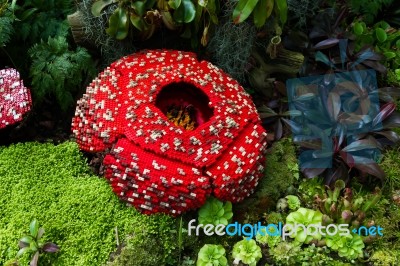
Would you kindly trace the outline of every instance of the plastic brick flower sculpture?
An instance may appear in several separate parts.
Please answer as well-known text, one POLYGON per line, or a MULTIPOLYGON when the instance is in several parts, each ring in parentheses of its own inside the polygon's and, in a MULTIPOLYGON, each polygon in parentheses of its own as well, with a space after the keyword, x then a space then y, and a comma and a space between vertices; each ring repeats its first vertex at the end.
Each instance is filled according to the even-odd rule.
POLYGON ((264 154, 267 145, 265 131, 260 125, 260 120, 256 109, 249 96, 237 82, 209 62, 196 60, 195 54, 187 52, 157 50, 155 51, 143 51, 121 59, 114 63, 98 76, 89 86, 85 95, 79 100, 72 126, 73 131, 82 150, 91 152, 102 151, 110 147, 110 152, 104 159, 105 175, 120 198, 132 204, 145 213, 162 212, 177 215, 187 210, 197 208, 204 204, 207 196, 212 195, 223 201, 237 202, 251 194, 263 174, 264 154))
POLYGON ((23 84, 23 80, 20 80, 20 75, 18 71, 14 69, 9 68, 0 70, 0 129, 4 128, 8 126, 16 123, 22 120, 24 115, 29 112, 32 104, 30 92, 23 84))

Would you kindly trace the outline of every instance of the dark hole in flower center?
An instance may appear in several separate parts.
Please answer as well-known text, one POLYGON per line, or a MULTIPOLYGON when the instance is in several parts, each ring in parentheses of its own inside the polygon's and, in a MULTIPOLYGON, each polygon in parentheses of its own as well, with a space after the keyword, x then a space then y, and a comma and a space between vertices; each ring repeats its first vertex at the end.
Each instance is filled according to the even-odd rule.
POLYGON ((209 120, 213 114, 213 109, 208 106, 209 100, 208 96, 198 88, 190 83, 182 82, 179 82, 173 83, 164 86, 157 96, 155 105, 160 109, 169 120, 177 126, 179 126, 188 130, 192 130, 209 120))

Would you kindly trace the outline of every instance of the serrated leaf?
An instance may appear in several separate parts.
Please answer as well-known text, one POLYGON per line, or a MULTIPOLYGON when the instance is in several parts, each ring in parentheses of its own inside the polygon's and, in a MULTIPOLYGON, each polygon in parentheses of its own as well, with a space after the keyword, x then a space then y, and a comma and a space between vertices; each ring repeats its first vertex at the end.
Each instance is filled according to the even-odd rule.
POLYGON ((248 18, 253 11, 258 2, 258 0, 239 0, 233 12, 233 22, 236 24, 238 24, 242 22, 248 18))

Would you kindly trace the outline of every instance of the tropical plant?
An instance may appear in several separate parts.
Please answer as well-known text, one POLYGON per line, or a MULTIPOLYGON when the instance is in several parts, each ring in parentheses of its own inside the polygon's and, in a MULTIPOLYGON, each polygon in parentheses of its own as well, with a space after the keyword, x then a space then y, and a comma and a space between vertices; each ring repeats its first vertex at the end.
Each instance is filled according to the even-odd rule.
MULTIPOLYGON (((394 14, 398 14, 399 10, 394 3, 398 2, 394 0, 370 0, 366 1, 360 0, 352 0, 347 2, 352 12, 357 16, 361 16, 364 21, 368 24, 373 24, 374 21, 379 20, 382 14, 380 13, 387 13, 387 18, 392 19, 394 14)), ((398 21, 397 19, 393 21, 398 21)))
POLYGON ((269 226, 268 228, 268 232, 266 231, 267 229, 265 228, 263 228, 257 232, 256 237, 256 241, 261 244, 266 245, 268 245, 269 248, 271 248, 275 246, 280 242, 281 242, 281 236, 276 234, 279 234, 276 227, 272 226, 269 226))
POLYGON ((89 53, 84 48, 78 47, 75 51, 71 51, 65 37, 50 38, 50 36, 47 42, 42 41, 40 44, 35 44, 28 52, 33 61, 30 70, 30 74, 32 78, 32 93, 36 102, 40 103, 49 95, 55 97, 62 111, 65 111, 74 106, 76 94, 82 86, 86 76, 94 76, 95 72, 94 64, 89 53))
MULTIPOLYGON (((398 88, 385 88, 377 89, 369 85, 375 74, 371 70, 344 72, 338 74, 329 71, 325 76, 310 77, 305 80, 291 80, 289 86, 296 89, 289 90, 289 102, 291 109, 300 111, 303 115, 293 118, 290 122, 294 135, 294 143, 301 145, 300 165, 302 172, 309 178, 324 174, 326 184, 332 184, 338 178, 349 180, 352 174, 358 173, 362 176, 369 174, 383 180, 384 173, 377 163, 380 152, 386 145, 396 143, 399 139, 399 135, 390 129, 400 125, 400 115, 395 111, 396 106, 391 95, 396 95, 400 92, 398 88), (384 104, 378 109, 380 101, 384 104), (304 88, 299 92, 297 88, 304 88)), ((370 52, 365 52, 363 58, 367 53, 372 56, 370 52)))
POLYGON ((12 33, 14 32, 13 25, 13 24, 15 17, 12 11, 15 7, 15 1, 13 1, 12 5, 8 4, 8 0, 1 0, 0 3, 0 48, 10 41, 12 33))
POLYGON ((56 244, 49 242, 43 243, 42 237, 45 231, 41 226, 40 228, 36 219, 31 222, 29 229, 30 234, 25 236, 20 239, 19 244, 20 249, 18 253, 17 252, 17 257, 19 257, 26 253, 30 254, 32 257, 30 262, 30 266, 37 266, 40 254, 45 253, 53 253, 58 252, 60 248, 56 244))
POLYGON ((231 202, 226 202, 224 203, 213 197, 209 197, 203 206, 199 209, 198 214, 199 214, 198 218, 199 224, 205 225, 210 224, 216 226, 220 224, 228 225, 229 221, 233 215, 231 202))
POLYGON ((301 203, 299 198, 297 196, 293 195, 288 195, 284 198, 287 200, 288 206, 290 210, 298 210, 296 209, 300 208, 301 203))
POLYGON ((195 265, 200 266, 207 266, 211 265, 216 266, 227 266, 228 264, 227 259, 225 255, 225 250, 223 246, 221 245, 205 244, 200 250, 198 254, 197 264, 195 265))
POLYGON ((238 264, 240 261, 251 266, 256 266, 257 262, 262 258, 261 248, 257 245, 255 240, 251 239, 249 240, 243 239, 235 244, 233 247, 232 256, 234 259, 234 264, 238 264))
POLYGON ((287 20, 287 11, 288 9, 287 4, 287 0, 239 0, 233 12, 233 20, 236 24, 240 23, 244 21, 252 14, 254 23, 257 27, 262 27, 265 23, 267 19, 271 16, 273 11, 278 18, 281 24, 284 25, 287 20))
POLYGON ((342 242, 343 242, 342 246, 338 248, 338 253, 340 257, 346 257, 347 259, 351 259, 362 258, 363 256, 363 249, 365 246, 362 239, 360 235, 354 234, 349 234, 341 238, 342 242))
POLYGON ((295 239, 298 243, 304 243, 308 244, 314 239, 319 240, 321 239, 321 235, 319 232, 311 234, 307 234, 306 230, 302 226, 295 226, 299 224, 306 226, 313 225, 317 226, 322 224, 322 213, 318 211, 313 210, 304 208, 299 208, 297 211, 289 213, 289 214, 286 218, 286 225, 291 225, 292 229, 292 233, 290 237, 295 239))
POLYGON ((109 24, 106 32, 120 41, 131 35, 138 35, 143 40, 150 38, 160 24, 161 20, 167 28, 173 30, 184 29, 183 37, 198 39, 197 38, 198 31, 202 33, 201 42, 204 46, 208 43, 209 33, 211 23, 218 24, 219 0, 201 1, 182 0, 168 1, 164 0, 156 1, 110 0, 100 0, 93 2, 92 11, 94 16, 100 16, 105 8, 110 5, 115 5, 116 7, 109 19, 109 24), (204 28, 199 28, 202 23, 204 28))
POLYGON ((315 202, 318 206, 319 210, 323 213, 323 224, 326 225, 332 223, 350 224, 357 227, 364 223, 364 221, 369 211, 378 203, 381 198, 382 193, 380 189, 376 188, 374 192, 363 196, 363 195, 354 196, 354 191, 350 188, 345 188, 344 180, 337 180, 332 190, 329 186, 324 194, 320 194, 315 197, 315 202))

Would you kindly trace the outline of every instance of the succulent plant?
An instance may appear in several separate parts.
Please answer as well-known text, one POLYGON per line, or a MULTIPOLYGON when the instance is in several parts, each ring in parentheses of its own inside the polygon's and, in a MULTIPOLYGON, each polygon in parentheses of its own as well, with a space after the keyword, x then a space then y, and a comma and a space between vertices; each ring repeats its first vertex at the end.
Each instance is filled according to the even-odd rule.
POLYGON ((361 257, 363 257, 363 249, 365 246, 361 237, 361 236, 354 234, 349 234, 347 235, 342 237, 342 243, 343 246, 338 249, 338 253, 340 257, 345 257, 349 259, 355 259, 361 257))
POLYGON ((278 224, 278 223, 283 221, 283 217, 281 213, 277 212, 271 212, 266 214, 265 213, 264 217, 267 223, 272 224, 278 224))
POLYGON ((205 244, 200 250, 198 254, 197 264, 195 265, 200 266, 224 266, 228 265, 227 259, 225 256, 225 250, 222 245, 205 244))
POLYGON ((310 243, 314 239, 321 240, 321 235, 318 231, 317 233, 313 232, 313 235, 307 234, 306 230, 300 226, 297 226, 297 231, 294 231, 295 224, 299 225, 300 224, 306 226, 313 225, 317 226, 321 225, 322 221, 322 213, 318 211, 313 210, 304 208, 299 208, 298 210, 289 214, 286 219, 286 225, 291 225, 293 228, 292 232, 294 232, 289 236, 300 243, 310 243))
POLYGON ((357 226, 361 225, 364 221, 369 210, 377 204, 381 198, 382 192, 378 187, 373 192, 366 195, 353 195, 353 190, 350 188, 345 188, 344 181, 338 179, 335 183, 334 188, 327 188, 325 192, 316 196, 314 201, 318 205, 318 209, 323 213, 323 224, 326 225, 332 223, 342 223, 357 226))
POLYGON ((296 265, 296 261, 294 256, 293 255, 301 250, 300 246, 296 245, 292 242, 288 242, 284 241, 279 243, 277 243, 279 244, 275 247, 269 250, 269 252, 272 257, 277 263, 277 265, 296 265))
POLYGON ((342 248, 344 244, 342 240, 342 236, 340 234, 336 234, 332 235, 327 234, 325 239, 326 245, 327 246, 333 250, 337 250, 336 251, 340 248, 342 248))
POLYGON ((257 245, 255 240, 251 239, 249 240, 243 239, 235 244, 233 248, 232 256, 234 259, 234 265, 236 262, 236 264, 240 262, 240 261, 251 266, 256 266, 257 262, 262 258, 261 248, 257 245))
POLYGON ((211 224, 215 225, 215 226, 219 224, 228 225, 229 221, 233 215, 231 202, 226 202, 224 203, 215 198, 210 197, 202 207, 200 208, 198 213, 199 215, 198 219, 200 224, 211 224))
MULTIPOLYGON (((268 245, 269 248, 271 248, 277 245, 281 240, 281 236, 279 235, 271 235, 267 233, 266 229, 264 228, 260 230, 263 233, 258 232, 256 235, 256 241, 259 243, 264 245, 268 245)), ((277 231, 275 227, 269 227, 268 230, 271 234, 276 234, 277 231)))
POLYGON ((300 204, 300 200, 297 196, 291 195, 289 195, 285 197, 287 199, 287 203, 290 210, 298 210, 296 209, 300 208, 301 202, 300 204))

